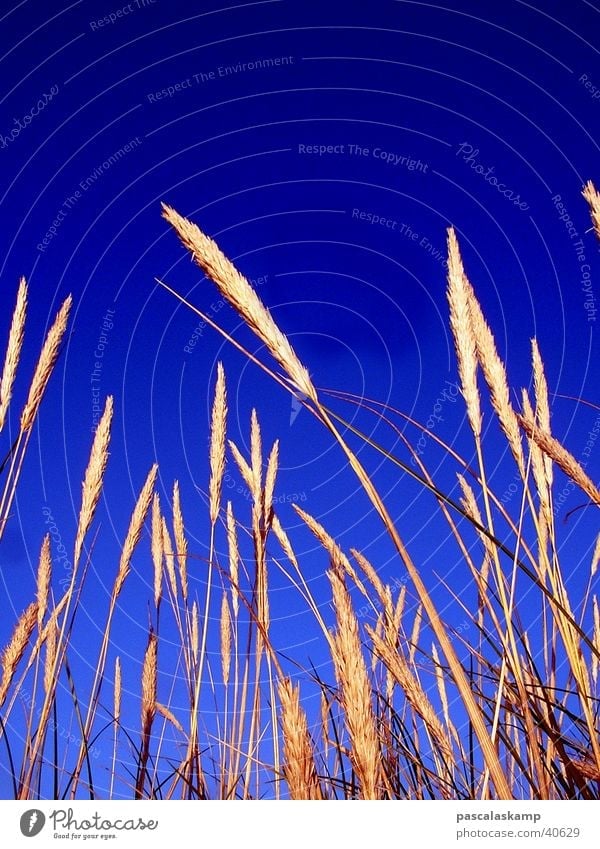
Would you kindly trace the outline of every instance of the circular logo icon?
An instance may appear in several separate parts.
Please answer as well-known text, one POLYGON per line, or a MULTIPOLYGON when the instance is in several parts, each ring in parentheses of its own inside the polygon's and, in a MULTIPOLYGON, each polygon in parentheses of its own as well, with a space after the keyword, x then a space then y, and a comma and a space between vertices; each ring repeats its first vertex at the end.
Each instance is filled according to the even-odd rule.
POLYGON ((20 821, 20 828, 23 835, 27 837, 33 837, 38 835, 42 830, 45 824, 45 816, 42 811, 35 809, 31 809, 22 814, 20 821))

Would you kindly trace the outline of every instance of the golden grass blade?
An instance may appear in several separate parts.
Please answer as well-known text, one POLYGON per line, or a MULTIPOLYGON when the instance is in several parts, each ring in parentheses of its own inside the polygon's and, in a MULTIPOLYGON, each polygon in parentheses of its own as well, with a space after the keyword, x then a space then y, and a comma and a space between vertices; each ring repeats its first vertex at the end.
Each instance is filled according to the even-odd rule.
MULTIPOLYGON (((550 434, 551 433, 550 410, 548 388, 543 363, 537 341, 534 337, 532 340, 532 358, 537 419, 542 430, 550 434)), ((551 488, 553 481, 552 462, 550 456, 544 455, 544 462, 548 487, 551 488)))
MULTIPOLYGON (((267 562, 263 536, 257 522, 256 521, 253 530, 254 544, 256 555, 256 610, 257 622, 260 627, 257 636, 257 647, 262 646, 265 638, 267 638, 270 626, 270 611, 268 587, 268 579, 267 562)), ((257 517, 257 509, 255 505, 253 510, 255 521, 257 517)))
POLYGON ((184 523, 181 506, 179 484, 175 480, 173 497, 174 534, 182 593, 183 600, 187 603, 188 591, 187 566, 187 557, 188 547, 184 529, 184 523))
MULTIPOLYGON (((597 596, 594 596, 593 601, 593 613, 594 621, 593 640, 596 648, 600 653, 600 610, 597 596)), ((597 654, 592 654, 592 665, 591 667, 592 677, 596 687, 598 683, 598 673, 599 663, 597 654)))
POLYGON ((552 436, 539 428, 531 417, 519 416, 519 422, 529 437, 533 439, 540 449, 552 459, 566 475, 572 479, 588 496, 596 505, 600 506, 600 491, 587 475, 575 458, 552 436))
POLYGON ((152 727, 157 709, 157 638, 154 633, 150 632, 147 648, 145 654, 142 673, 141 726, 141 734, 142 740, 140 753, 139 768, 136 784, 136 791, 135 795, 137 799, 142 799, 146 776, 146 767, 149 755, 150 740, 152 727))
POLYGON ((292 504, 293 508, 306 524, 311 531, 328 553, 334 568, 348 574, 364 597, 371 601, 370 596, 358 574, 346 556, 338 545, 317 520, 301 508, 296 504, 292 504))
POLYGON ((229 571, 231 582, 232 604, 234 615, 237 618, 239 611, 239 553, 237 537, 236 525, 231 502, 227 501, 227 532, 229 563, 229 571))
POLYGON ((417 715, 422 718, 433 738, 445 756, 445 761, 449 764, 453 763, 452 745, 447 733, 437 715, 430 701, 401 651, 396 648, 388 639, 377 634, 371 627, 367 625, 367 631, 373 642, 373 648, 377 655, 381 659, 405 694, 409 703, 417 715))
POLYGON ((196 262, 213 281, 223 296, 244 319, 263 342, 275 359, 292 380, 298 390, 312 400, 316 402, 317 394, 308 372, 299 360, 288 340, 282 333, 248 281, 224 255, 213 240, 208 237, 194 224, 180 215, 168 205, 163 204, 163 217, 173 226, 183 243, 191 252, 196 262))
MULTIPOLYGON (((457 479, 462 490, 461 504, 467 516, 472 519, 476 526, 485 527, 483 519, 473 489, 463 475, 458 472, 457 479)), ((493 542, 486 533, 479 532, 480 537, 489 556, 492 557, 493 542)))
POLYGON ((381 798, 380 750, 376 722, 371 699, 371 687, 365 662, 363 657, 357 621, 353 611, 350 597, 339 569, 332 569, 327 572, 333 590, 333 601, 337 622, 337 631, 332 637, 332 654, 348 731, 352 745, 350 757, 358 779, 362 798, 372 800, 381 798))
POLYGON ((37 621, 38 607, 37 602, 32 602, 19 618, 11 639, 3 651, 1 660, 2 666, 2 677, 0 681, 0 707, 3 705, 18 665, 24 654, 37 621))
POLYGON ((600 534, 599 532, 596 542, 594 550, 592 557, 590 576, 593 577, 596 573, 598 566, 600 562, 600 534))
POLYGON ((323 635, 329 644, 331 638, 329 631, 321 614, 319 605, 314 598, 312 594, 309 586, 302 572, 288 536, 282 526, 277 514, 273 514, 271 528, 284 553, 291 563, 299 579, 300 583, 293 582, 302 594, 320 627, 323 635))
POLYGON ((37 577, 38 628, 41 631, 45 614, 47 610, 52 569, 50 545, 50 536, 48 533, 44 538, 40 554, 37 577))
POLYGON ((33 424, 53 370, 59 355, 61 343, 68 324, 68 320, 72 304, 72 298, 70 294, 64 301, 46 338, 33 376, 27 400, 21 416, 21 428, 23 432, 29 430, 33 424))
MULTIPOLYGON (((482 623, 483 612, 488 593, 488 584, 490 568, 494 555, 492 548, 493 544, 488 535, 478 530, 479 535, 484 547, 485 552, 481 569, 476 575, 478 587, 478 613, 480 625, 482 623)), ((463 493, 461 503, 467 516, 471 518, 478 528, 483 528, 484 524, 482 518, 473 489, 462 474, 456 474, 463 493)))
POLYGON ((481 432, 481 417, 476 378, 476 369, 472 361, 474 351, 481 366, 491 394, 491 400, 520 471, 524 477, 525 465, 517 417, 511 405, 505 368, 497 352, 493 335, 484 317, 473 288, 465 273, 455 233, 451 227, 448 234, 449 268, 449 288, 450 316, 458 357, 459 371, 470 421, 475 437, 479 439, 481 432))
POLYGON ((175 566, 175 558, 173 544, 171 540, 167 526, 166 521, 163 516, 162 523, 163 549, 165 560, 167 574, 172 595, 173 603, 175 606, 178 593, 175 566))
POLYGON ((194 663, 197 663, 199 650, 199 635, 200 631, 199 624, 199 611, 197 602, 195 599, 192 606, 191 644, 192 652, 194 663))
POLYGON ((437 685, 445 721, 449 730, 452 726, 450 719, 448 699, 444 674, 441 666, 438 652, 434 643, 432 643, 431 652, 436 678, 437 685))
POLYGON ((225 377, 222 363, 219 362, 217 368, 217 380, 212 411, 210 451, 210 469, 211 469, 209 490, 210 502, 210 518, 212 525, 216 523, 218 516, 221 497, 222 484, 225 468, 225 451, 227 404, 225 377))
MULTIPOLYGON (((63 304, 46 338, 35 369, 26 403, 21 414, 19 434, 9 454, 10 466, 4 488, 0 492, 0 538, 2 537, 9 517, 9 512, 15 497, 17 484, 21 473, 33 425, 51 375, 59 355, 61 342, 65 332, 71 305, 70 295, 63 304)), ((3 377, 4 387, 0 384, 0 390, 5 393, 3 403, 8 404, 17 363, 15 359, 22 330, 20 326, 25 316, 20 314, 18 303, 14 332, 12 327, 3 377)))
POLYGON ((251 465, 253 485, 251 489, 255 497, 255 501, 258 501, 260 493, 262 489, 262 444, 260 427, 255 409, 252 409, 251 418, 251 465))
POLYGON ((113 799, 114 786, 117 770, 116 764, 117 760, 117 750, 121 711, 122 689, 122 677, 120 657, 117 656, 115 662, 113 696, 113 712, 114 724, 113 741, 112 764, 110 772, 110 782, 108 798, 113 799))
POLYGON ((370 501, 380 517, 403 563, 420 599, 434 633, 448 663, 450 671, 470 718, 499 798, 506 799, 512 798, 512 794, 490 734, 487 728, 479 706, 475 699, 465 672, 460 663, 448 634, 431 597, 379 494, 365 469, 339 433, 330 417, 321 406, 319 415, 343 451, 351 467, 357 476, 370 501))
MULTIPOLYGON (((531 465, 533 472, 533 476, 540 501, 541 512, 538 523, 538 535, 541 553, 546 551, 549 530, 552 522, 552 515, 550 499, 550 485, 547 477, 548 469, 552 475, 550 458, 544 454, 536 443, 531 441, 531 465)), ((522 389, 522 407, 525 418, 535 421, 535 413, 533 409, 526 389, 522 389)))
POLYGON ((421 628, 423 621, 423 617, 422 615, 423 609, 421 604, 419 604, 416 611, 413 622, 413 626, 410 638, 409 659, 411 664, 415 664, 415 658, 418 645, 421 628))
POLYGON ((85 474, 83 485, 82 499, 75 542, 74 564, 76 568, 80 558, 84 540, 95 514, 102 489, 103 481, 108 461, 111 426, 113 415, 113 396, 108 396, 105 403, 105 408, 95 433, 89 461, 85 474))
POLYGON ((273 531, 283 551, 295 568, 296 572, 300 572, 299 565, 288 536, 281 523, 277 515, 275 515, 273 519, 272 526, 273 531))
POLYGON ((590 208, 590 212, 595 232, 598 239, 600 239, 600 194, 596 189, 592 181, 588 181, 583 190, 583 195, 590 208))
POLYGON ((468 417, 474 435, 477 439, 481 435, 482 421, 479 393, 477 385, 477 369, 476 346, 470 311, 470 286, 466 277, 454 229, 449 227, 448 234, 448 285, 447 294, 450 311, 450 323, 454 338, 463 397, 466 403, 468 417))
POLYGON ((374 567, 366 557, 362 553, 351 547, 350 552, 374 588, 380 601, 389 613, 388 603, 389 599, 386 590, 374 567))
POLYGON ((294 687, 289 677, 278 681, 278 691, 281 707, 281 722, 284 745, 284 773, 292 800, 322 800, 323 796, 315 764, 312 744, 309 733, 306 715, 300 704, 299 687, 294 687))
POLYGON ((157 701, 156 706, 157 712, 171 723, 180 733, 185 734, 184 729, 179 721, 168 707, 157 701))
POLYGON ((406 583, 401 588, 394 608, 393 627, 394 636, 400 632, 400 630, 406 599, 406 583))
POLYGON ((254 488, 254 477, 252 469, 248 463, 245 460, 243 456, 233 441, 229 440, 228 443, 236 463, 242 475, 250 493, 254 496, 255 491, 254 488))
POLYGON ((145 654, 142 675, 142 691, 141 724, 143 734, 149 734, 156 710, 157 698, 157 639, 155 634, 151 632, 145 654))
POLYGON ((27 308, 27 286, 25 278, 21 278, 19 284, 16 303, 9 333, 7 348, 0 384, 0 432, 2 431, 12 396, 13 387, 19 362, 24 338, 24 331, 27 308))
POLYGON ((231 663, 232 643, 231 618, 227 595, 224 591, 222 598, 220 622, 221 650, 221 658, 223 682, 226 687, 229 682, 231 663))
POLYGON ((321 691, 320 700, 321 737, 322 737, 323 748, 325 759, 327 758, 329 750, 329 736, 328 732, 329 722, 329 714, 330 704, 325 692, 321 691))
POLYGON ((122 674, 120 657, 117 657, 115 661, 114 686, 113 697, 113 711, 115 724, 118 725, 121 714, 122 688, 122 674))
POLYGON ((277 439, 273 446, 267 462, 267 467, 265 475, 264 500, 264 504, 265 522, 269 528, 271 524, 273 515, 273 497, 278 469, 279 447, 279 441, 277 439))
POLYGON ((45 655, 44 677, 43 682, 44 692, 47 696, 54 685, 55 664, 59 631, 57 621, 57 615, 55 610, 51 616, 48 623, 48 627, 45 645, 46 657, 45 655))
POLYGON ((154 571, 154 598, 155 608, 158 609, 161 601, 162 593, 163 559, 163 544, 162 521, 159 493, 155 493, 153 498, 152 513, 152 527, 151 548, 154 571))
POLYGON ((192 252, 199 263, 213 278, 224 295, 268 348, 287 374, 293 386, 313 402, 315 408, 307 406, 327 428, 340 447, 384 525, 407 570, 425 610, 439 645, 447 660, 453 677, 471 721, 499 798, 510 799, 512 795, 495 747, 465 673, 452 646, 450 638, 420 575, 399 535, 389 514, 377 490, 357 457, 351 450, 337 429, 331 416, 320 403, 307 371, 298 360, 291 347, 247 282, 217 248, 215 244, 193 225, 168 207, 164 207, 164 215, 178 231, 184 243, 192 252))
POLYGON ((469 306, 473 330, 476 341, 477 356, 490 392, 491 401, 522 478, 526 478, 525 462, 517 416, 510 401, 510 396, 505 366, 498 354, 494 337, 486 321, 478 301, 472 288, 469 283, 469 306))
POLYGON ((111 596, 109 610, 103 634, 103 638, 92 687, 92 696, 89 702, 77 763, 73 773, 72 796, 74 798, 81 769, 83 765, 85 754, 84 740, 88 739, 91 731, 104 678, 111 627, 119 596, 130 571, 132 556, 140 540, 144 524, 151 505, 158 467, 155 463, 151 469, 143 486, 132 514, 126 538, 123 545, 116 577, 111 596))
POLYGON ((148 474, 131 517, 130 523, 121 554, 118 572, 113 591, 113 596, 116 601, 130 570, 132 556, 140 540, 145 521, 151 506, 158 469, 158 465, 154 463, 148 474))

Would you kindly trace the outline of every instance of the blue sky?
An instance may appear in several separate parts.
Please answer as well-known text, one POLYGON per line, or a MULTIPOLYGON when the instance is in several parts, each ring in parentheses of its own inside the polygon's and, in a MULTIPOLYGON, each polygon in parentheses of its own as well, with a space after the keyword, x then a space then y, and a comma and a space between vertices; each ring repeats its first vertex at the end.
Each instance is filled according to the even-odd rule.
MULTIPOLYGON (((225 362, 230 402, 230 437, 246 446, 251 408, 256 406, 266 442, 281 441, 280 517, 292 535, 305 572, 326 599, 325 558, 301 527, 288 502, 297 500, 343 542, 365 550, 390 582, 398 575, 398 564, 339 453, 305 410, 292 420, 293 402, 207 327, 194 337, 199 320, 154 284, 158 276, 212 314, 255 352, 261 349, 190 260, 160 215, 161 200, 198 222, 251 279, 319 385, 387 402, 426 423, 441 402, 435 434, 466 452, 471 450, 461 405, 443 394, 457 379, 445 299, 445 232, 451 223, 457 229, 465 263, 496 336, 514 388, 529 384, 529 339, 537 334, 553 392, 598 401, 596 311, 600 294, 598 253, 580 188, 599 175, 600 64, 598 38, 600 11, 588 2, 425 3, 384 0, 338 4, 279 0, 240 4, 156 0, 55 2, 25 0, 0 12, 0 232, 1 340, 5 338, 19 275, 29 279, 31 300, 21 392, 48 324, 65 295, 75 296, 70 338, 48 393, 27 462, 13 521, 0 547, 1 642, 30 597, 48 507, 66 545, 73 537, 94 419, 94 399, 114 394, 116 409, 112 454, 85 612, 92 624, 104 607, 133 501, 153 460, 159 462, 163 502, 179 478, 192 551, 207 557, 207 515, 200 492, 207 487, 207 427, 217 360, 225 362)), ((466 582, 456 552, 440 554, 445 531, 431 528, 432 498, 366 450, 363 457, 387 496, 392 515, 432 584, 442 572, 459 592, 466 582)), ((306 663, 316 633, 297 596, 281 576, 274 575, 274 619, 280 648, 306 663)), ((132 650, 132 677, 145 642, 152 567, 146 550, 138 556, 132 596, 115 633, 114 652, 132 650)), ((552 426, 579 460, 598 412, 556 398, 552 426)), ((595 525, 589 511, 579 511, 562 529, 575 573, 586 569, 595 525)), ((454 487, 454 469, 429 442, 423 454, 447 489, 454 487)), ((395 439, 365 413, 331 403, 390 447, 395 439)), ((230 463, 227 482, 244 517, 239 475, 230 463)), ((507 460, 494 478, 501 495, 514 472, 507 460)), ((593 451, 586 469, 597 481, 599 459, 593 451)), ((491 455, 502 453, 492 427, 489 436, 491 455)), ((571 493, 561 510, 565 513, 583 499, 571 493)), ((448 609, 449 622, 460 625, 460 612, 448 609)), ((192 579, 202 588, 201 566, 192 579)))

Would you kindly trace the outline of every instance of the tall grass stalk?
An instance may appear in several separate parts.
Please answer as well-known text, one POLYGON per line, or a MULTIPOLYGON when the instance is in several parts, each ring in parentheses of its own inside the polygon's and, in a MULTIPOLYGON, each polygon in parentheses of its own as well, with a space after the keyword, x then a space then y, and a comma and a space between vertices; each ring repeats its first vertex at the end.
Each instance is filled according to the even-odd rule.
MULTIPOLYGON (((100 797, 253 799, 263 797, 303 799, 600 799, 600 608, 596 586, 600 556, 600 536, 590 542, 590 568, 580 591, 568 576, 570 567, 555 514, 553 490, 557 477, 568 475, 593 508, 600 506, 600 493, 591 468, 584 469, 551 428, 550 391, 538 340, 531 340, 532 393, 511 394, 507 372, 465 269, 455 231, 448 232, 448 305, 460 386, 474 447, 472 462, 399 408, 337 390, 317 390, 303 362, 247 280, 200 229, 168 206, 162 211, 194 258, 274 358, 275 368, 257 358, 206 316, 207 321, 281 387, 300 398, 337 446, 397 554, 395 581, 390 584, 359 542, 347 552, 319 518, 296 506, 296 513, 317 541, 328 568, 333 616, 305 576, 315 569, 301 556, 276 498, 281 446, 265 447, 257 410, 251 410, 248 454, 229 437, 225 372, 218 364, 210 427, 206 559, 194 551, 190 509, 176 480, 170 501, 158 497, 158 466, 152 466, 131 512, 98 645, 85 644, 86 658, 95 658, 91 686, 82 690, 71 657, 81 650, 81 611, 95 539, 90 533, 105 485, 114 403, 109 397, 92 443, 73 543, 73 570, 65 592, 55 598, 50 537, 43 537, 29 604, 18 618, 0 658, 0 738, 13 795, 19 799, 100 797), (448 535, 443 554, 462 563, 460 592, 446 573, 438 581, 450 608, 463 613, 464 629, 444 619, 434 590, 409 552, 400 530, 355 445, 364 446, 422 486, 448 535), (276 646, 273 577, 278 574, 299 595, 331 664, 301 667, 276 646), (109 690, 107 670, 128 585, 149 586, 147 640, 135 677, 119 652, 109 690), (490 407, 519 489, 509 504, 493 489, 483 414, 490 407), (420 454, 411 435, 429 433, 432 449, 456 467, 456 496, 440 483, 437 468, 420 454), (228 453, 248 488, 249 500, 222 502, 228 453), (378 443, 342 414, 346 408, 376 422, 383 435, 378 443), (75 745, 63 739, 64 728, 78 729, 75 745), (107 752, 101 765, 93 762, 97 743, 107 752), (149 581, 132 572, 134 555, 149 581)), ((37 415, 59 355, 72 305, 67 297, 47 335, 0 472, 0 545, 37 415)), ((25 337, 28 286, 20 280, 0 382, 0 437, 6 441, 25 337)), ((600 238, 598 193, 590 182, 583 191, 600 238)), ((203 315, 171 286, 161 284, 182 304, 203 315)))

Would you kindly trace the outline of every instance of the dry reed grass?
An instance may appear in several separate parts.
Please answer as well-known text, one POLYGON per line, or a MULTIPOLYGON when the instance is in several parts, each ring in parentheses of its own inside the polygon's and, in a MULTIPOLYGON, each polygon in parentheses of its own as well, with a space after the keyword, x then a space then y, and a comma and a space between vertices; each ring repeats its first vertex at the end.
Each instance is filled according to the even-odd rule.
POLYGON ((600 239, 600 194, 596 189, 592 181, 588 181, 583 190, 583 195, 589 206, 593 225, 597 238, 600 239))
POLYGON ((151 549, 154 570, 154 600, 155 608, 158 610, 162 596, 163 562, 164 558, 164 546, 162 520, 159 495, 156 492, 153 497, 152 514, 151 549))
POLYGON ((312 744, 309 733, 306 715, 300 704, 299 686, 295 687, 289 678, 278 681, 278 691, 281 707, 281 721, 284 746, 284 771, 291 798, 295 800, 322 800, 323 796, 314 759, 312 744))
POLYGON ((539 427, 531 416, 521 415, 518 420, 528 436, 532 438, 546 456, 556 463, 566 475, 574 481, 593 503, 600 506, 600 491, 571 453, 566 450, 556 438, 539 427))
POLYGON ((174 536, 182 595, 184 602, 187 603, 188 593, 187 562, 188 546, 184 528, 185 527, 182 513, 179 486, 177 480, 174 485, 173 494, 173 516, 174 536))
POLYGON ((48 533, 44 538, 40 554, 37 577, 38 630, 41 631, 44 619, 48 606, 48 602, 51 580, 52 570, 52 566, 50 544, 50 536, 48 533))
POLYGON ((0 384, 0 433, 3 428, 10 403, 24 339, 24 335, 27 306, 27 285, 24 277, 20 279, 16 303, 10 328, 6 353, 0 384))
POLYGON ((138 799, 143 797, 146 775, 147 762, 149 757, 152 727, 157 710, 157 679, 158 675, 157 656, 157 636, 151 631, 144 658, 141 685, 141 736, 140 761, 135 794, 138 799))
POLYGON ((231 663, 232 643, 231 618, 227 594, 223 592, 221 607, 220 627, 221 641, 221 659, 223 683, 227 686, 229 682, 231 663))
POLYGON ((72 305, 72 297, 68 296, 63 303, 46 338, 35 369, 26 403, 21 416, 21 431, 26 431, 30 429, 34 421, 55 365, 59 355, 62 341, 65 334, 72 305))
POLYGON ((203 270, 218 286, 223 296, 245 320, 263 342, 274 358, 291 378, 298 392, 305 395, 312 400, 316 400, 316 392, 308 372, 299 360, 288 340, 281 332, 247 280, 224 255, 213 240, 207 236, 195 225, 167 205, 163 203, 163 217, 174 227, 182 242, 191 252, 196 262, 203 270))
POLYGON ((465 401, 470 424, 476 439, 481 435, 482 421, 479 392, 477 384, 477 372, 476 339, 474 333, 471 306, 471 288, 466 277, 454 229, 450 228, 448 232, 448 287, 447 292, 450 311, 450 323, 455 342, 458 368, 463 396, 465 401))
POLYGON ((38 607, 37 602, 32 602, 19 618, 11 639, 3 651, 1 659, 2 671, 2 677, 0 681, 0 707, 3 705, 10 686, 12 682, 18 665, 22 659, 37 621, 38 607))
POLYGON ((361 645, 358 626, 350 598, 339 569, 332 569, 328 573, 332 588, 338 630, 332 637, 332 653, 336 675, 340 688, 340 698, 351 743, 350 757, 359 783, 361 798, 371 800, 381 798, 381 757, 378 733, 371 698, 371 687, 361 645))
POLYGON ((232 504, 228 500, 226 513, 227 521, 227 536, 229 559, 229 575, 231 586, 232 600, 232 604, 235 617, 237 617, 239 612, 239 562, 240 558, 239 553, 235 520, 234 518, 232 504))
MULTIPOLYGON (((227 401, 224 369, 218 365, 211 424, 208 518, 211 530, 203 600, 188 581, 187 569, 198 557, 189 544, 178 482, 173 485, 173 542, 155 489, 158 469, 153 465, 134 506, 121 551, 89 696, 79 693, 68 659, 77 648, 75 627, 86 576, 82 555, 104 485, 114 405, 110 397, 95 435, 84 480, 70 585, 57 604, 53 599, 50 537, 42 541, 33 602, 19 619, 2 657, 0 737, 10 733, 19 692, 33 693, 25 712, 22 758, 13 772, 15 797, 32 799, 44 788, 58 798, 97 797, 90 747, 112 726, 109 795, 121 781, 136 798, 259 798, 265 791, 298 799, 379 799, 600 798, 599 698, 600 610, 593 582, 600 560, 600 535, 595 541, 583 600, 572 597, 552 508, 554 464, 595 504, 600 504, 600 492, 586 471, 550 431, 550 393, 536 339, 532 341, 533 405, 525 391, 520 414, 511 402, 506 371, 465 270, 454 231, 449 231, 448 298, 461 384, 477 452, 475 470, 449 446, 438 443, 458 465, 461 504, 445 496, 421 461, 422 480, 436 497, 473 582, 473 602, 445 588, 468 622, 468 640, 444 622, 365 468, 333 424, 342 421, 323 406, 303 366, 245 279, 200 230, 167 207, 164 213, 198 262, 272 353, 295 389, 302 391, 337 443, 380 518, 411 580, 394 596, 371 561, 356 549, 349 550, 357 569, 321 523, 300 508, 296 511, 321 545, 328 562, 335 627, 329 629, 275 506, 280 447, 276 441, 264 465, 262 437, 256 410, 251 415, 249 460, 227 437, 227 401), (118 608, 149 512, 152 516, 148 564, 153 571, 153 609, 140 680, 140 745, 128 740, 137 767, 128 775, 118 755, 135 695, 123 689, 120 658, 115 660, 111 709, 100 698, 118 608), (312 740, 298 685, 290 678, 288 659, 273 646, 269 584, 271 568, 279 568, 311 609, 331 655, 332 680, 305 669, 303 690, 318 695, 320 729, 312 740), (515 517, 493 490, 486 476, 478 369, 519 472, 515 517), (52 716, 65 709, 62 686, 72 699, 70 721, 78 721, 82 738, 76 760, 55 757, 60 745, 52 716), (251 503, 221 510, 227 444, 250 493, 251 503), (367 599, 368 623, 362 629, 348 587, 367 599), (168 678, 158 668, 158 642, 170 662, 168 678), (541 611, 539 631, 530 632, 536 593, 541 611), (159 682, 183 681, 159 702, 159 682), (220 657, 222 688, 215 678, 214 657, 220 657), (285 566, 272 553, 275 540, 285 556, 285 566), (450 508, 458 509, 465 522, 456 523, 450 508), (479 568, 473 546, 483 554, 479 568), (210 602, 217 579, 219 594, 210 602)), ((58 355, 70 309, 67 298, 44 344, 20 423, 20 439, 0 506, 0 531, 4 528, 30 432, 58 355)), ((23 343, 27 290, 21 280, 0 385, 0 430, 8 414, 23 343)), ((590 183, 584 193, 600 237, 598 194, 590 183)), ((393 410, 384 408, 379 420, 397 434, 393 410)), ((394 454, 366 439, 370 446, 400 466, 394 454)))
POLYGON ((148 474, 133 511, 127 533, 124 541, 117 574, 113 590, 113 599, 117 600, 121 592, 126 579, 130 572, 132 556, 140 541, 143 528, 153 500, 154 491, 158 470, 158 465, 154 464, 148 474))
MULTIPOLYGON (((291 347, 254 291, 214 243, 193 224, 168 207, 163 207, 165 216, 173 225, 185 244, 192 252, 195 259, 212 279, 223 295, 238 311, 249 326, 267 347, 286 373, 296 394, 300 393, 313 403, 307 407, 325 426, 338 444, 376 511, 408 572, 426 612, 441 649, 449 664, 451 672, 460 692, 463 703, 473 725, 475 734, 483 751, 489 774, 499 795, 503 798, 510 798, 510 790, 494 744, 495 726, 490 735, 480 708, 473 696, 467 675, 461 665, 431 596, 371 478, 334 423, 334 419, 320 402, 307 370, 298 360, 291 347)), ((275 375, 271 375, 277 380, 282 381, 275 375)), ((262 544, 259 537, 257 543, 262 544)))
POLYGON ((84 540, 92 523, 98 504, 102 490, 104 476, 108 462, 110 437, 114 405, 112 396, 108 396, 105 403, 105 408, 96 430, 90 456, 83 483, 82 501, 79 516, 75 545, 74 563, 76 567, 80 559, 84 540))
POLYGON ((217 379, 212 411, 210 453, 209 451, 211 473, 209 486, 210 518, 212 524, 216 523, 219 512, 222 488, 222 483, 225 469, 227 402, 224 368, 219 361, 217 369, 217 379))

